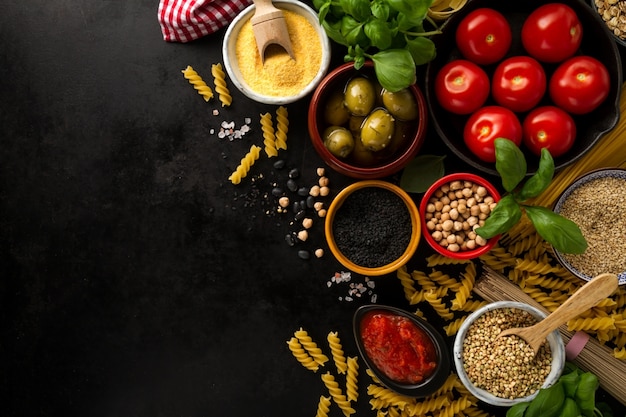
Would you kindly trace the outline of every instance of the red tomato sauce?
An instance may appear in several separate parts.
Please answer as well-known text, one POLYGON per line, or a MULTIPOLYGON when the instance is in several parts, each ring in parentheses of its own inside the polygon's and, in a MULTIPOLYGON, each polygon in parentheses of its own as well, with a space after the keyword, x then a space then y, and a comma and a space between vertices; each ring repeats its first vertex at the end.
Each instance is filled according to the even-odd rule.
POLYGON ((365 315, 361 323, 361 336, 366 354, 378 369, 388 377, 396 382, 414 384, 420 383, 435 371, 437 364, 437 354, 433 343, 428 334, 414 324, 409 318, 389 313, 372 311, 365 315))

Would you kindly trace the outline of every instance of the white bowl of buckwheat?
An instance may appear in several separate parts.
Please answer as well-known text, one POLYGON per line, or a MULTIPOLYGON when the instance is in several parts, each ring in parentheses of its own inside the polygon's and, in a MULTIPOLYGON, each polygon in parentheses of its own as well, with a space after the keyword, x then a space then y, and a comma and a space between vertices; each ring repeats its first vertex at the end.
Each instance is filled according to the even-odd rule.
POLYGON ((527 327, 544 318, 546 313, 528 304, 510 301, 499 301, 485 305, 467 317, 456 336, 453 348, 454 361, 459 378, 465 387, 479 400, 492 405, 508 407, 518 403, 530 401, 537 395, 540 388, 546 388, 554 384, 562 373, 565 362, 565 350, 562 338, 558 330, 551 332, 535 357, 529 345, 517 336, 496 337, 502 330, 513 327, 527 327))

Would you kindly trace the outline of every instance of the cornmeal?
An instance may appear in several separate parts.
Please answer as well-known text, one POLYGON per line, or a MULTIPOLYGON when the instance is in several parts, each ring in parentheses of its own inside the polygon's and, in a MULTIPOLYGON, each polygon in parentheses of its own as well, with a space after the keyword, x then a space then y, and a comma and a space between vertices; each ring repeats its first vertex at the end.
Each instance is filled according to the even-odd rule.
POLYGON ((246 84, 257 93, 268 96, 291 96, 297 94, 313 80, 320 68, 322 57, 322 50, 318 33, 311 23, 304 17, 294 12, 283 10, 291 42, 295 60, 288 55, 281 46, 273 45, 268 46, 265 53, 265 63, 262 62, 257 46, 250 20, 243 24, 236 42, 236 56, 239 69, 246 84))

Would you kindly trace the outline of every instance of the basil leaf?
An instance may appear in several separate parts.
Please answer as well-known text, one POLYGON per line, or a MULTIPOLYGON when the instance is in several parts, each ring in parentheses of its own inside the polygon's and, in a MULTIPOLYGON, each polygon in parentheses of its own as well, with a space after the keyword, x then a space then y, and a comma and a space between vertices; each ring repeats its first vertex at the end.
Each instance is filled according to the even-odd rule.
POLYGON ((424 32, 423 26, 424 16, 411 16, 404 14, 399 14, 396 20, 398 29, 402 31, 409 32, 419 33, 420 32, 424 32))
POLYGON ((432 0, 387 0, 387 1, 391 8, 397 11, 410 17, 421 17, 422 20, 427 14, 428 10, 432 3, 432 0))
POLYGON ((389 50, 381 51, 371 56, 377 78, 383 88, 392 92, 396 92, 413 84, 416 78, 416 69, 415 64, 409 51, 405 49, 391 49, 389 50))
POLYGON ((341 34, 342 21, 332 22, 332 23, 327 20, 325 20, 322 24, 328 37, 340 45, 349 46, 348 42, 342 33, 341 34))
POLYGON ((383 0, 374 0, 371 4, 371 11, 373 15, 378 19, 385 21, 389 20, 390 12, 390 8, 388 4, 383 0))
POLYGON ((432 40, 424 37, 417 37, 411 40, 407 40, 407 47, 416 65, 420 65, 425 64, 429 62, 435 58, 436 54, 436 49, 435 45, 432 40))
POLYGON ((522 213, 521 209, 519 205, 511 194, 502 197, 489 216, 485 221, 484 225, 476 229, 476 233, 480 236, 486 239, 496 236, 507 231, 521 219, 522 213))
POLYGON ((496 138, 494 142, 496 161, 495 167, 502 179, 502 184, 505 190, 509 192, 513 191, 526 175, 527 171, 527 164, 524 155, 517 145, 509 139, 503 138, 496 138))
POLYGON ((546 389, 540 389, 537 395, 530 403, 525 413, 525 417, 555 417, 559 415, 559 413, 563 406, 565 399, 564 390, 560 381, 546 389))
POLYGON ((350 15, 346 15, 342 18, 341 25, 341 34, 345 37, 346 41, 349 45, 360 44, 367 38, 363 30, 363 24, 350 15))
POLYGON ((539 206, 524 206, 527 214, 539 235, 552 245, 559 251, 565 253, 583 253, 587 247, 587 243, 579 228, 575 223, 568 219, 555 213, 551 210, 547 208, 539 206))
POLYGON ((365 24, 364 29, 365 35, 371 40, 371 45, 381 50, 389 48, 391 44, 393 36, 392 32, 384 21, 377 19, 371 19, 365 24))
POLYGON ((580 413, 581 411, 579 407, 574 399, 566 397, 564 401, 563 406, 558 416, 561 417, 577 417, 581 415, 580 413))
POLYGON ((444 166, 443 161, 446 156, 424 155, 420 155, 406 165, 402 173, 399 184, 402 189, 408 192, 417 193, 423 193, 438 179, 444 175, 444 166))
POLYGON ((595 393, 599 385, 597 377, 592 372, 586 372, 581 374, 579 383, 575 395, 575 399, 583 416, 588 417, 592 417, 595 406, 595 393))
POLYGON ((523 417, 525 412, 528 407, 530 403, 528 402, 524 402, 516 404, 507 410, 506 417, 523 417))
POLYGON ((357 20, 363 22, 367 20, 371 15, 370 0, 340 0, 339 3, 345 12, 349 14, 357 20))
POLYGON ((574 398, 576 390, 578 386, 580 378, 577 369, 570 372, 561 376, 560 379, 563 384, 563 387, 565 395, 570 398, 574 398))
POLYGON ((552 180, 555 169, 553 158, 547 148, 542 148, 538 169, 524 184, 518 195, 518 200, 522 202, 530 198, 536 197, 542 193, 548 187, 552 180))

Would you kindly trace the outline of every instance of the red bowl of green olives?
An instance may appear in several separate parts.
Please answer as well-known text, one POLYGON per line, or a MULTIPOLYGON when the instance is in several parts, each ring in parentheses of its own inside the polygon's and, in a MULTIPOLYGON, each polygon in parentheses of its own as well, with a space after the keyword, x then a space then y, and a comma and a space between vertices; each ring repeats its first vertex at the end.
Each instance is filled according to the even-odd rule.
POLYGON ((317 87, 310 102, 308 114, 308 129, 313 146, 324 161, 334 170, 344 175, 359 179, 377 179, 389 176, 401 170, 417 155, 424 141, 427 128, 428 117, 427 106, 423 93, 416 84, 395 93, 382 88, 376 78, 372 62, 368 61, 358 71, 352 62, 346 63, 330 72, 317 87))

